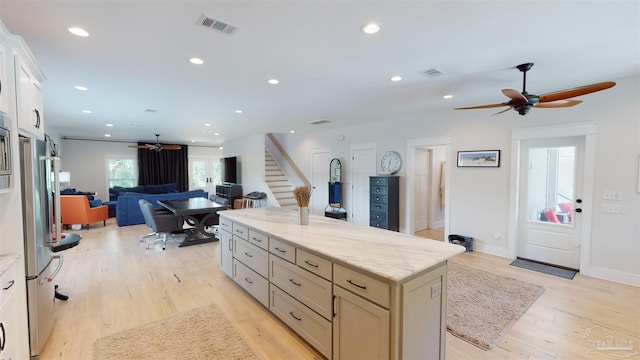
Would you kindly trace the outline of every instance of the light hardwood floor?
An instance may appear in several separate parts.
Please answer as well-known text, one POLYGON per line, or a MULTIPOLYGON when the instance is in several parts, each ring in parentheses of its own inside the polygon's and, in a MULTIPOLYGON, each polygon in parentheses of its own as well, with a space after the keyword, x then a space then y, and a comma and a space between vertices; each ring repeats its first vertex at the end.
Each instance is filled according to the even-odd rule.
MULTIPOLYGON (((237 286, 220 271, 215 251, 218 242, 181 248, 171 243, 164 252, 159 246, 148 250, 137 239, 149 231, 144 225, 118 227, 111 218, 105 228, 96 224, 89 230, 78 231, 84 238, 77 247, 64 251, 64 266, 55 281, 70 298, 67 302, 56 300, 55 328, 43 351, 41 359, 91 359, 93 342, 98 338, 177 313, 212 303, 219 306, 258 355, 265 359, 319 359, 323 358, 237 286)), ((588 352, 596 348, 592 340, 610 335, 632 342, 631 358, 640 358, 640 289, 633 287, 577 275, 574 280, 567 280, 509 266, 511 260, 473 252, 461 254, 451 261, 545 286, 545 292, 515 324, 493 350, 485 351, 447 334, 447 359, 607 359, 611 352, 588 352), (592 328, 592 338, 586 336, 592 328)))

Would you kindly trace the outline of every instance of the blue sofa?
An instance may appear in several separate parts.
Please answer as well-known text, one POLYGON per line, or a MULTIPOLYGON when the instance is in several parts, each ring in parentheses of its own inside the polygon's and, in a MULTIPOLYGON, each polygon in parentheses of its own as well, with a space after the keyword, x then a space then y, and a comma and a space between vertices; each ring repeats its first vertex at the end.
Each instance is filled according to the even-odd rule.
POLYGON ((104 203, 109 209, 109 217, 116 217, 117 207, 117 201, 119 196, 131 192, 138 193, 157 194, 161 194, 172 193, 177 192, 177 183, 166 183, 168 184, 154 185, 144 185, 132 187, 125 187, 115 186, 109 189, 109 201, 104 203))
POLYGON ((118 226, 124 226, 140 224, 144 224, 144 218, 140 209, 138 202, 139 199, 145 199, 151 202, 158 209, 163 208, 157 204, 157 200, 175 200, 199 197, 208 198, 208 193, 200 189, 186 192, 174 192, 163 194, 155 194, 130 192, 121 194, 118 197, 116 207, 116 221, 118 226))

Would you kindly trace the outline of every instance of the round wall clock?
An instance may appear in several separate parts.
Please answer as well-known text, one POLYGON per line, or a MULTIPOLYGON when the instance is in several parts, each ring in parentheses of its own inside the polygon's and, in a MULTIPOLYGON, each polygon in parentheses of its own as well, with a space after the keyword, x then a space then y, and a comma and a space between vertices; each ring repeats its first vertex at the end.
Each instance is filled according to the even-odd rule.
POLYGON ((382 156, 380 161, 380 165, 383 172, 390 175, 397 173, 400 169, 402 165, 402 160, 400 154, 395 151, 386 151, 382 156))

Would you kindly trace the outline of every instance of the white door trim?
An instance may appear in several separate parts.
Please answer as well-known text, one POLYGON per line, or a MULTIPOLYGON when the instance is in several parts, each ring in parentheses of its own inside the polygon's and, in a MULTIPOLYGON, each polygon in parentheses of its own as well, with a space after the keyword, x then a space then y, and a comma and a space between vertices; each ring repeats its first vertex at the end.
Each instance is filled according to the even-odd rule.
POLYGON ((596 123, 583 123, 581 124, 567 124, 563 125, 518 129, 512 131, 511 158, 509 225, 508 256, 512 258, 517 257, 518 241, 518 216, 519 206, 518 202, 520 181, 519 174, 521 147, 521 141, 527 139, 580 136, 584 136, 584 156, 582 208, 581 218, 580 272, 585 275, 589 275, 591 240, 591 227, 594 198, 593 194, 594 188, 594 171, 596 123))
POLYGON ((418 148, 432 146, 445 146, 445 157, 446 161, 445 168, 445 190, 444 225, 445 243, 449 233, 450 223, 450 195, 452 190, 450 181, 451 151, 451 137, 434 137, 431 138, 407 139, 407 167, 406 171, 407 189, 405 196, 406 206, 405 208, 410 210, 405 212, 405 227, 404 231, 409 234, 415 234, 415 219, 413 210, 414 202, 413 195, 415 191, 415 186, 414 182, 415 172, 413 164, 415 163, 415 155, 418 148))

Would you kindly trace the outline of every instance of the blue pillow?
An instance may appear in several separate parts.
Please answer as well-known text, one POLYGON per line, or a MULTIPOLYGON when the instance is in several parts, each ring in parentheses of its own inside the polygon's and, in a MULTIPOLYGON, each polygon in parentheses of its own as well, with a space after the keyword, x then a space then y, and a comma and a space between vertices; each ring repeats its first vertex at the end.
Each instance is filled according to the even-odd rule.
POLYGON ((95 200, 89 200, 89 204, 91 208, 103 205, 101 200, 99 199, 95 200))
POLYGON ((166 189, 164 185, 146 185, 145 188, 146 193, 153 194, 162 194, 167 193, 166 189))

